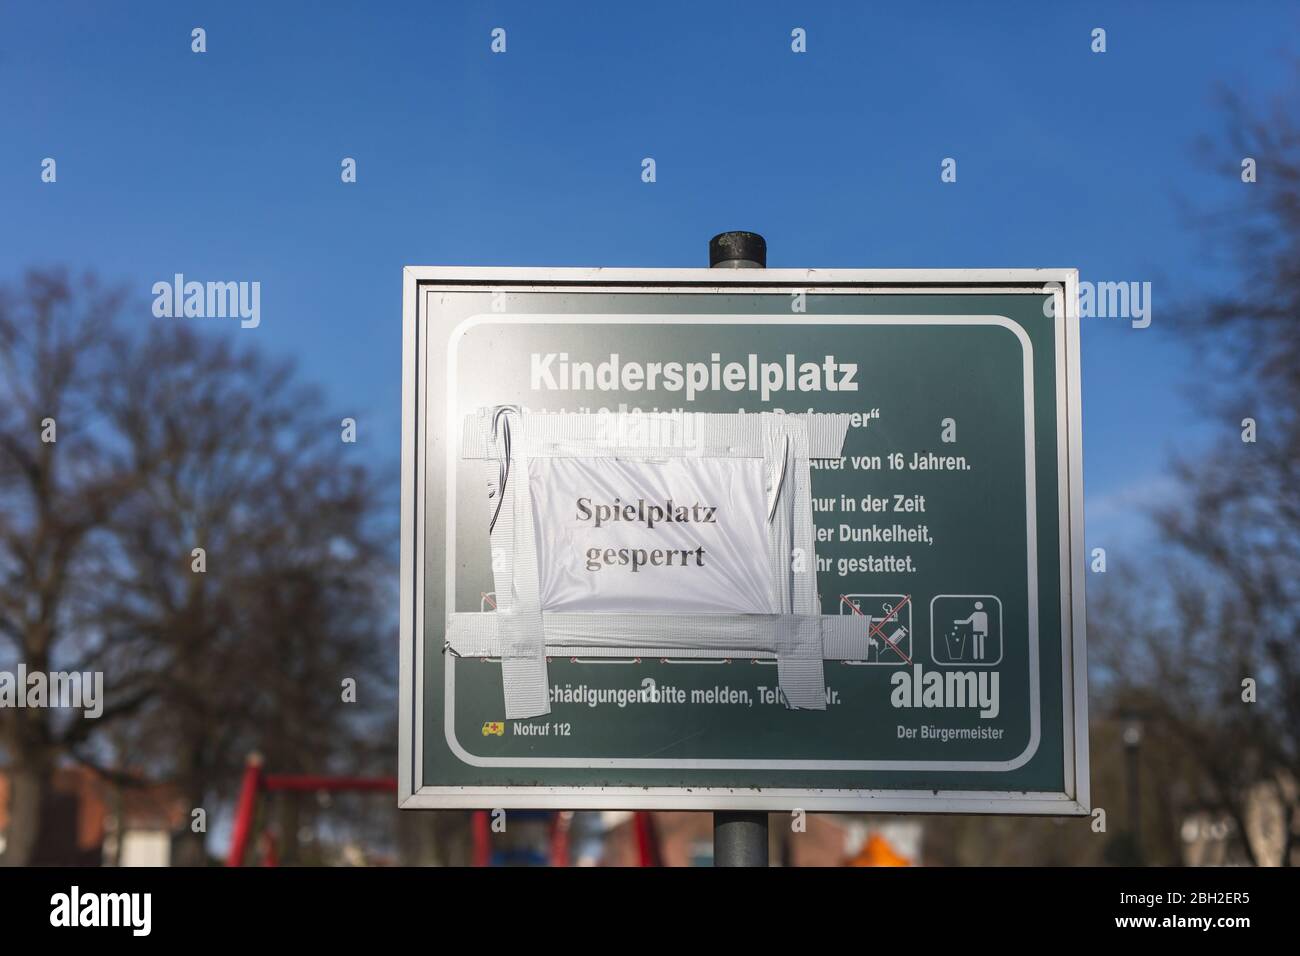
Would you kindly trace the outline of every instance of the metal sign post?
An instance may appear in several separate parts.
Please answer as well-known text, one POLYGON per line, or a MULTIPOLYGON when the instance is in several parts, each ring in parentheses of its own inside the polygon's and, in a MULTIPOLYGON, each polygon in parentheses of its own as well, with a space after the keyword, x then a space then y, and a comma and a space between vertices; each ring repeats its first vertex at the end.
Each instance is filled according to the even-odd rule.
MULTIPOLYGON (((714 865, 724 867, 765 867, 769 865, 768 814, 719 810, 713 814, 714 836, 714 865)), ((709 245, 710 268, 766 268, 766 243, 763 237, 752 232, 734 231, 719 234, 711 239, 709 245)))

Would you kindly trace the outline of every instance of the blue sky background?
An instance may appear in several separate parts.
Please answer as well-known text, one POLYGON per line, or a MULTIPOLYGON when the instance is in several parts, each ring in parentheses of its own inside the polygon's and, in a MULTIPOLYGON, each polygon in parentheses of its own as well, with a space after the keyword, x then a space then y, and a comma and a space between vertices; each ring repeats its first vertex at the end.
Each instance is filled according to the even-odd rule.
POLYGON ((359 418, 361 445, 396 479, 400 440, 401 269, 404 265, 707 266, 706 239, 724 229, 754 229, 768 237, 771 267, 1079 267, 1085 280, 1154 282, 1153 327, 1139 331, 1114 318, 1084 321, 1083 366, 1088 545, 1137 552, 1143 545, 1143 506, 1169 493, 1162 475, 1170 453, 1205 441, 1209 427, 1185 392, 1195 382, 1175 305, 1221 279, 1184 210, 1232 209, 1248 187, 1207 167, 1192 144, 1223 127, 1212 98, 1224 86, 1265 102, 1287 79, 1286 42, 1300 26, 1295 3, 862 4, 725 2, 648 4, 104 2, 0 4, 0 279, 14 279, 26 266, 62 264, 125 283, 138 294, 129 321, 153 323, 150 286, 179 272, 195 278, 262 282, 262 326, 243 331, 231 320, 213 331, 298 360, 305 377, 323 385, 335 410, 359 418), (357 158, 358 184, 340 183, 342 157, 357 158), (958 158, 958 183, 940 183, 939 162, 958 158), (507 29, 508 53, 490 53, 490 30, 507 29), (58 184, 40 182, 40 161, 57 158, 58 184), (207 29, 208 53, 191 53, 191 28, 207 29), (1090 53, 1090 31, 1107 29, 1108 53, 1090 53), (808 53, 790 52, 792 28, 807 29, 808 53), (642 184, 640 161, 654 156, 659 181, 642 184))

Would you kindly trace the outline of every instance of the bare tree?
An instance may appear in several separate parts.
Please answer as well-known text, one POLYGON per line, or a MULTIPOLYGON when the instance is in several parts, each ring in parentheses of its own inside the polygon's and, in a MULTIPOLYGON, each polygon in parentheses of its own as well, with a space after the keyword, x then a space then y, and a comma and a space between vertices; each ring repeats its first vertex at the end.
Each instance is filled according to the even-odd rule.
POLYGON ((1113 598, 1100 631, 1110 631, 1104 683, 1113 702, 1142 710, 1164 745, 1177 749, 1194 770, 1178 792, 1180 812, 1206 811, 1230 819, 1240 849, 1248 861, 1294 863, 1300 830, 1300 484, 1300 125, 1296 124, 1293 93, 1270 112, 1258 116, 1238 97, 1226 96, 1230 129, 1203 147, 1219 158, 1222 172, 1241 185, 1237 205, 1202 221, 1213 252, 1223 253, 1238 277, 1184 307, 1179 331, 1192 335, 1202 357, 1196 388, 1210 417, 1219 423, 1219 437, 1210 447, 1176 462, 1174 472, 1182 492, 1156 515, 1166 551, 1148 568, 1139 615, 1123 613, 1133 596, 1113 598), (1281 822, 1272 833, 1261 832, 1261 803, 1281 807, 1281 822), (1164 588, 1155 588, 1150 578, 1163 566, 1164 588), (1241 181, 1251 163, 1258 181, 1241 181))
MULTIPOLYGON (((341 442, 339 418, 328 416, 316 391, 297 385, 291 369, 181 327, 167 326, 141 345, 119 347, 107 413, 130 449, 140 480, 137 493, 115 523, 126 555, 116 585, 133 627, 150 633, 166 657, 166 681, 137 725, 193 807, 204 806, 237 779, 246 752, 258 749, 276 772, 325 771, 338 759, 355 769, 359 751, 366 750, 365 718, 391 701, 384 661, 391 659, 384 606, 388 585, 374 515, 379 498, 367 468, 347 458, 351 447, 341 442), (344 681, 356 682, 358 707, 344 699, 344 681)), ((177 835, 176 860, 192 864, 204 860, 203 837, 186 829, 177 835)))
MULTIPOLYGON (((107 701, 99 721, 41 708, 0 708, 0 733, 13 785, 5 862, 28 863, 40 842, 51 775, 60 761, 75 760, 121 782, 166 781, 175 784, 193 808, 208 808, 233 791, 246 753, 257 748, 279 772, 373 769, 391 759, 372 727, 387 722, 392 710, 391 582, 382 545, 387 529, 377 524, 382 502, 360 449, 342 442, 338 417, 327 414, 317 393, 299 384, 292 368, 174 322, 156 322, 131 335, 115 319, 123 297, 49 273, 32 273, 21 288, 0 291, 0 658, 32 670, 93 669, 103 673, 107 701), (108 719, 116 723, 112 735, 99 732, 108 719)), ((176 834, 174 860, 188 864, 206 861, 205 836, 186 827, 176 834)))
MULTIPOLYGON (((0 658, 6 666, 24 664, 29 672, 95 667, 96 658, 132 643, 134 636, 111 633, 101 625, 105 596, 96 583, 101 550, 108 547, 108 524, 129 493, 135 478, 105 438, 97 398, 122 296, 87 279, 75 285, 61 272, 33 272, 18 286, 0 286, 0 538, 0 658)), ((45 707, 0 709, 0 739, 6 752, 11 783, 10 820, 3 859, 8 865, 30 862, 41 834, 51 775, 59 758, 94 727, 142 705, 148 694, 128 672, 98 723, 45 707)))

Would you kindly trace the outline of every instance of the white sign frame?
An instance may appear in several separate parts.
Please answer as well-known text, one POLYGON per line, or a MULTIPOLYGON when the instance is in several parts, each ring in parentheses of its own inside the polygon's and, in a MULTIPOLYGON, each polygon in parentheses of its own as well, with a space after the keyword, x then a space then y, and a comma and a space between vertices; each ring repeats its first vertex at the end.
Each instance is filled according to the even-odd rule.
POLYGON ((404 270, 403 329, 402 509, 400 602, 399 807, 410 808, 788 810, 797 806, 809 811, 900 812, 1084 815, 1090 811, 1087 711, 1080 366, 1077 270, 1069 269, 948 270, 769 270, 408 267, 404 270), (424 593, 423 568, 425 512, 424 487, 425 437, 416 426, 427 421, 421 406, 426 396, 426 344, 420 335, 429 314, 428 299, 437 292, 499 289, 521 292, 570 291, 618 293, 762 293, 799 289, 831 294, 1051 294, 1055 302, 1058 465, 1062 586, 1062 710, 1065 786, 1062 792, 789 788, 529 786, 437 787, 423 783, 423 673, 424 593))

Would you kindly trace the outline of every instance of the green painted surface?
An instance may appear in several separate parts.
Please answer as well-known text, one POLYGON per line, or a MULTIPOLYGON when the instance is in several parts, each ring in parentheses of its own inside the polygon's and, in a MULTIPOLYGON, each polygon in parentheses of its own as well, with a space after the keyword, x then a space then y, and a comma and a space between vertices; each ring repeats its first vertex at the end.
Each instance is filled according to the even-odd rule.
POLYGON ((1062 791, 1064 783, 1056 333, 1041 296, 1020 294, 808 295, 806 315, 790 315, 790 295, 510 293, 504 314, 494 314, 488 292, 440 292, 428 329, 429 366, 424 709, 425 785, 700 786, 1012 791, 1062 791), (822 613, 886 614, 906 599, 883 633, 910 626, 899 647, 912 663, 882 644, 876 662, 825 662, 826 685, 833 699, 825 712, 789 711, 774 697, 776 666, 765 661, 580 663, 553 657, 549 672, 551 687, 585 692, 672 688, 673 702, 555 703, 548 717, 505 724, 504 735, 483 734, 484 723, 504 720, 499 664, 442 654, 446 560, 454 563, 456 611, 478 611, 493 587, 487 547, 487 511, 480 463, 460 462, 455 473, 457 508, 452 554, 446 554, 445 424, 449 397, 458 415, 489 404, 518 403, 535 410, 627 408, 724 412, 769 410, 880 413, 848 434, 843 461, 813 470, 813 495, 828 506, 813 516, 830 540, 817 542, 822 613), (717 352, 723 361, 783 361, 787 352, 820 364, 826 355, 857 366, 857 391, 777 392, 765 403, 758 392, 704 392, 687 404, 684 392, 535 391, 530 388, 530 358, 532 353, 565 352, 571 361, 707 361, 717 352), (900 673, 913 679, 920 673, 969 674, 987 690, 996 674, 999 712, 991 717, 970 706, 898 707, 900 673), (447 737, 475 758, 586 761, 596 758, 663 761, 654 767, 474 766, 453 752, 447 737), (825 323, 826 316, 985 316, 953 325, 825 323), (781 316, 779 324, 664 324, 653 317, 672 313, 781 316), (628 325, 530 321, 528 315, 611 314, 645 316, 628 325), (1025 355, 1032 376, 1033 505, 1027 511, 1025 355), (450 331, 470 316, 482 316, 454 346, 457 395, 447 396, 447 345, 450 331), (827 761, 924 762, 924 768, 828 769, 827 761), (990 616, 980 661, 969 616, 977 599, 990 616), (862 541, 873 527, 921 537, 921 541, 862 541), (913 456, 954 457, 956 468, 916 470, 913 456), (1031 605, 1037 599, 1037 668, 1031 667, 1031 605), (1038 684, 1038 739, 1031 739, 1031 685, 1038 684), (872 572, 868 562, 888 557, 905 569, 872 572), (1014 769, 971 771, 969 763, 1020 763, 1014 769), (956 442, 941 442, 942 420, 956 422, 956 442), (443 726, 448 689, 453 695, 454 726, 443 726), (1027 535, 1033 521, 1037 559, 1031 568, 1027 535), (1004 317, 1023 332, 1027 343, 991 317, 1004 317), (783 765, 749 769, 734 762, 759 760, 783 765))

